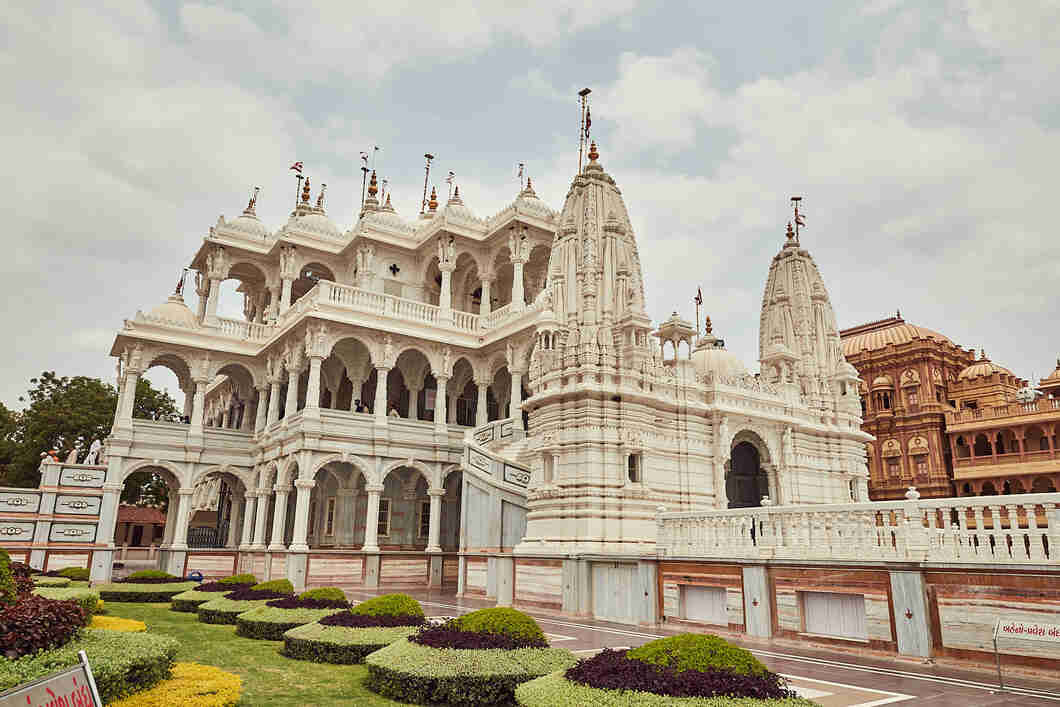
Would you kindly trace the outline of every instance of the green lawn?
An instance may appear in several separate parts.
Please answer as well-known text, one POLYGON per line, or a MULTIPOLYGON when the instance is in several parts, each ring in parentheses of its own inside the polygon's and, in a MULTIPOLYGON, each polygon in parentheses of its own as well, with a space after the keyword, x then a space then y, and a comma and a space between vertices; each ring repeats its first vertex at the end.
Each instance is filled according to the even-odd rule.
POLYGON ((243 683, 243 695, 240 705, 256 706, 395 705, 403 704, 382 698, 369 691, 362 683, 368 671, 363 665, 347 666, 315 663, 288 659, 279 653, 282 643, 241 638, 235 635, 235 626, 202 624, 198 622, 195 614, 169 611, 169 604, 153 604, 106 602, 106 614, 146 622, 150 632, 172 636, 182 643, 176 660, 213 665, 241 676, 243 683))

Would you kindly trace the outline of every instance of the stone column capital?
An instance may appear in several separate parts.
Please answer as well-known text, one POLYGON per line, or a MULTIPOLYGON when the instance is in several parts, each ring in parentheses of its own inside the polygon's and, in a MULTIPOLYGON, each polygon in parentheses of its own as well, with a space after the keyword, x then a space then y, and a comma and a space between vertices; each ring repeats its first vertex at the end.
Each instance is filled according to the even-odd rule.
POLYGON ((381 484, 370 484, 365 487, 365 490, 370 494, 381 494, 385 487, 381 484))
POLYGON ((315 481, 311 479, 298 479, 294 481, 294 486, 299 489, 311 489, 315 487, 315 481))

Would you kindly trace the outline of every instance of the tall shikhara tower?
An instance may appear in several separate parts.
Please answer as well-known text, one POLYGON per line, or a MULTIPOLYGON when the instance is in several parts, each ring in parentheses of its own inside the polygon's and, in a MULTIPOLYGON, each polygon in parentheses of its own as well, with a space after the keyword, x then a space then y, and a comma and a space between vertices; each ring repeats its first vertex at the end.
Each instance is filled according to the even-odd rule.
MULTIPOLYGON (((530 397, 523 406, 530 418, 528 447, 533 456, 534 478, 529 496, 526 535, 517 552, 548 550, 611 552, 644 551, 654 542, 656 508, 662 503, 677 507, 688 499, 689 442, 676 433, 688 420, 681 403, 676 367, 663 367, 651 337, 651 322, 645 313, 641 264, 625 204, 613 178, 604 171, 594 142, 590 148, 588 165, 573 181, 562 209, 549 264, 549 288, 542 296, 551 298, 539 318, 530 369, 530 397), (646 448, 653 451, 645 468, 646 448)), ((705 421, 698 422, 701 437, 705 421)))

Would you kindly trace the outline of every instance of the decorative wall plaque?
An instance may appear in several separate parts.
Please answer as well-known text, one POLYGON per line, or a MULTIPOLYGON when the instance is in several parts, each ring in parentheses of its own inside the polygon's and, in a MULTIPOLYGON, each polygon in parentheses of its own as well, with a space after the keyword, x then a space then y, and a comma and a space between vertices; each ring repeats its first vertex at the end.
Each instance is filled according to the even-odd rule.
POLYGON ((38 493, 30 492, 14 492, 6 491, 0 493, 0 511, 37 513, 35 512, 39 512, 41 498, 38 493))
POLYGON ((64 467, 61 472, 59 482, 59 486, 102 488, 106 478, 106 469, 76 468, 64 467))
POLYGON ((471 449, 468 449, 468 464, 472 467, 480 470, 486 473, 490 473, 490 463, 489 458, 482 454, 471 449))
POLYGON ((49 541, 59 543, 90 543, 95 541, 97 528, 96 524, 80 523, 67 523, 59 522, 52 524, 49 541))
POLYGON ((60 495, 56 497, 55 513, 60 514, 89 515, 99 515, 101 504, 101 497, 95 496, 84 496, 60 495))
POLYGON ((529 483, 531 474, 528 470, 508 464, 504 464, 504 481, 523 487, 527 487, 529 483))
POLYGON ((22 521, 0 520, 0 542, 4 541, 29 542, 33 540, 36 522, 34 521, 22 521))

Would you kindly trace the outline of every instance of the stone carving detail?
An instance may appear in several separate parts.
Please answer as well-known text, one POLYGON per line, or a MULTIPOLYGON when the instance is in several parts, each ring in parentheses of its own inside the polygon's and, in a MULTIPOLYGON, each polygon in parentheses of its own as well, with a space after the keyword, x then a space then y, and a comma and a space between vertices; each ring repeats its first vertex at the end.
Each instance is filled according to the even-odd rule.
POLYGON ((297 275, 296 248, 290 245, 285 245, 280 248, 279 258, 280 260, 280 276, 284 279, 295 279, 297 275))
POLYGON ((222 246, 215 246, 206 254, 206 268, 209 279, 214 280, 223 280, 228 277, 230 264, 227 253, 222 246))

